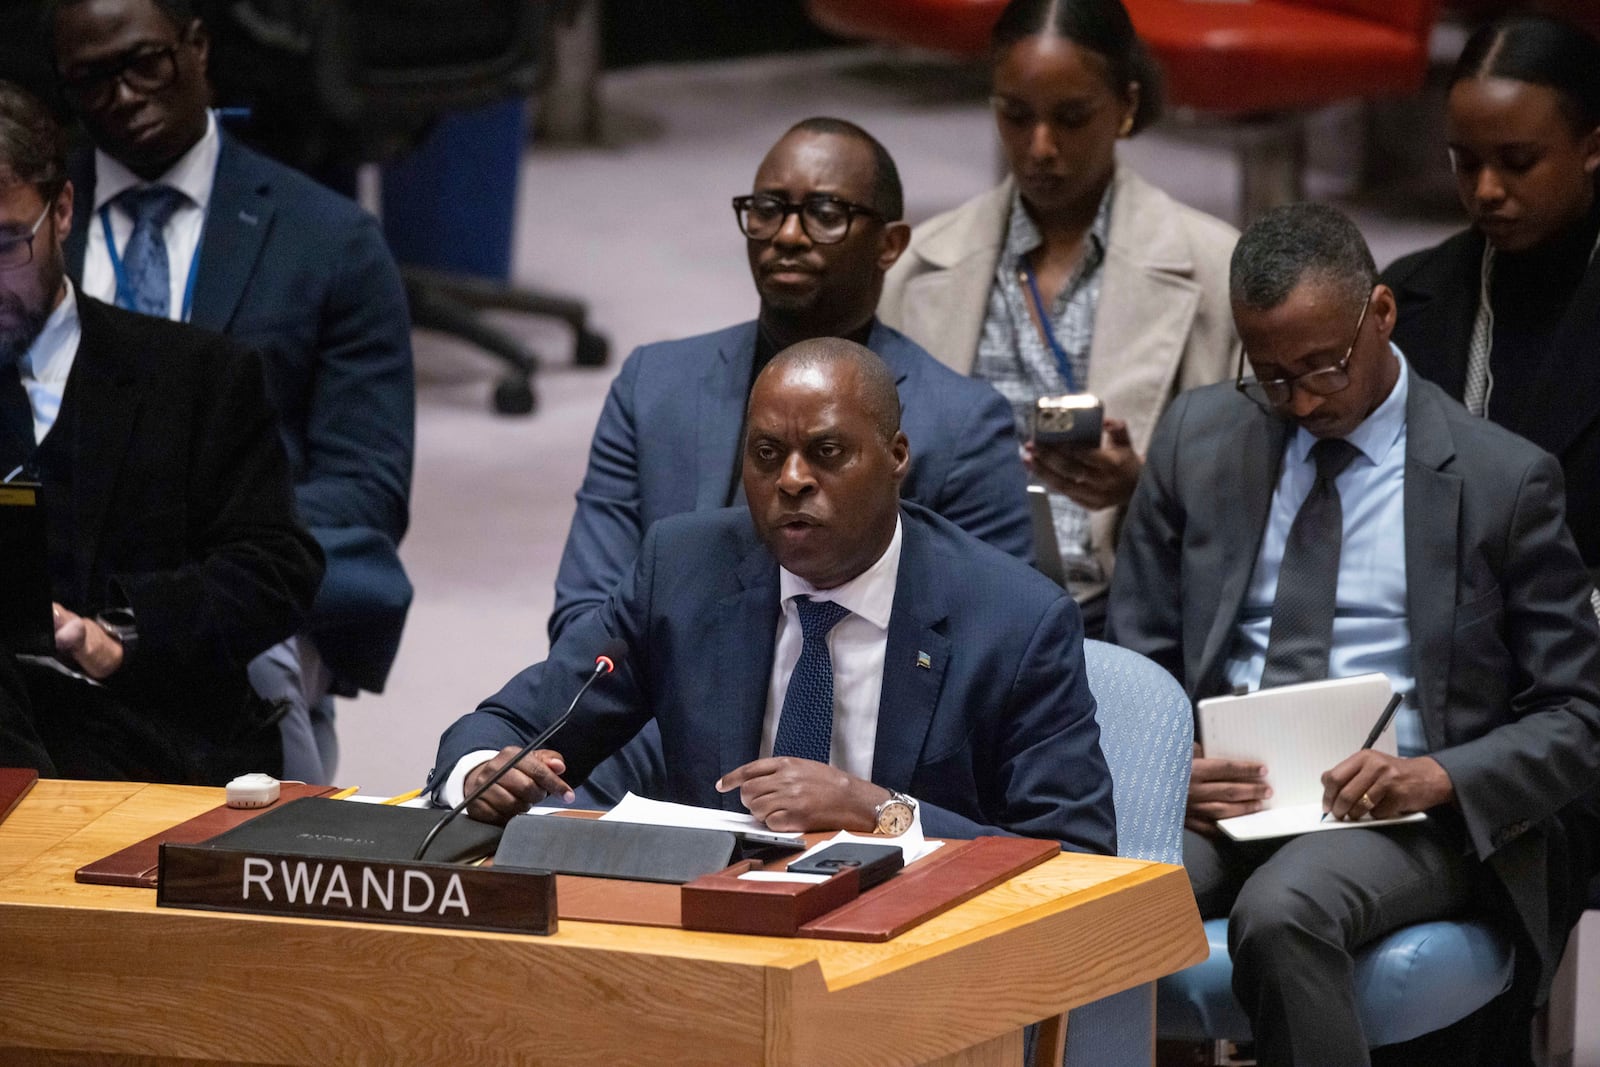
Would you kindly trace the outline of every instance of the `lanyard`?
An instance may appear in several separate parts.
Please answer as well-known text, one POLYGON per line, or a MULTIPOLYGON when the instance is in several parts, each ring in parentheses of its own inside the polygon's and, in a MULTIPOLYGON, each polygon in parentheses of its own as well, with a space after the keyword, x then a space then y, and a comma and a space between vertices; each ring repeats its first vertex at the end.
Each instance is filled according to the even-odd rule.
POLYGON ((1056 337, 1036 283, 1035 277, 1024 258, 1021 263, 1020 273, 1027 286, 1032 298, 1040 330, 1052 352, 1069 393, 1077 393, 1078 389, 1070 362, 1067 356, 1056 337))
MULTIPOLYGON (((132 308, 131 290, 122 260, 117 251, 110 219, 110 204, 106 203, 100 210, 99 214, 106 246, 116 284, 115 304, 124 308, 132 308)), ((191 316, 194 290, 203 239, 203 228, 200 241, 196 242, 190 264, 181 307, 181 321, 188 322, 191 316)))

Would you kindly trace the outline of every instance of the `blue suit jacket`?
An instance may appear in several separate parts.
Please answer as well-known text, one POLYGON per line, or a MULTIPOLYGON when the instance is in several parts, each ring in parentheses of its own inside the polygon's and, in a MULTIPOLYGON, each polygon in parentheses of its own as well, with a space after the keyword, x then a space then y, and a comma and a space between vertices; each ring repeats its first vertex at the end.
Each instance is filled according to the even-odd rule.
MULTIPOLYGON (((903 505, 902 555, 888 634, 872 781, 918 798, 928 834, 957 838, 1002 832, 1060 840, 1068 849, 1114 853, 1116 841, 1110 776, 1099 747, 1094 701, 1086 682, 1078 608, 1069 595, 1037 572, 914 504, 903 505)), ((549 660, 524 671, 443 735, 433 778, 437 781, 467 753, 523 743, 559 715, 593 666, 595 652, 613 637, 626 641, 629 657, 614 675, 595 684, 554 744, 567 760, 568 782, 578 782, 654 717, 660 727, 669 800, 740 811, 738 793, 718 794, 713 785, 720 775, 758 757, 780 605, 777 563, 756 537, 746 508, 666 518, 649 531, 636 568, 601 608, 578 619, 554 646, 549 660)))
MULTIPOLYGON (((261 354, 269 392, 279 412, 301 519, 325 551, 328 569, 308 627, 342 687, 381 690, 398 645, 412 591, 395 549, 407 526, 414 436, 414 383, 408 308, 398 272, 375 220, 351 201, 239 144, 224 132, 199 255, 191 322, 239 341, 261 354)), ((100 224, 93 212, 95 178, 92 152, 74 159, 75 219, 65 247, 69 275, 81 280, 89 226, 100 224)))
MULTIPOLYGON (((757 326, 754 321, 709 334, 641 347, 630 355, 612 384, 592 440, 588 466, 558 574, 549 634, 554 642, 574 619, 598 607, 631 569, 648 528, 669 515, 724 507, 741 452, 740 437, 756 350, 757 326)), ((902 426, 910 442, 912 464, 901 493, 1001 549, 1029 562, 1033 559, 1025 474, 1018 457, 1012 413, 1004 400, 991 386, 949 370, 901 333, 875 322, 867 343, 893 371, 903 408, 902 426)))

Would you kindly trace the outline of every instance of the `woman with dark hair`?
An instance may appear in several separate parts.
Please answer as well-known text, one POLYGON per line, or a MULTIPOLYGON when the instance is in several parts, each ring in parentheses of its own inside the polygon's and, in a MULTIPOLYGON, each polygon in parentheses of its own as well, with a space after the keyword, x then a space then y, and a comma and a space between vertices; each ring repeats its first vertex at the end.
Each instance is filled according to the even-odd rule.
POLYGON ((1046 486, 1068 587, 1084 608, 1087 632, 1099 633, 1119 521, 1136 482, 1154 424, 1176 392, 1230 376, 1239 350, 1228 303, 1229 256, 1238 234, 1231 226, 1177 203, 1116 161, 1116 142, 1141 130, 1160 110, 1156 72, 1119 0, 1012 0, 1000 17, 992 36, 992 104, 1010 175, 999 187, 921 225, 887 279, 878 314, 955 369, 989 380, 1012 402, 1022 438, 1030 441, 1035 402, 1045 396, 1088 391, 1104 402, 1106 420, 1099 446, 1027 445, 1024 450, 1037 479, 1046 486))
POLYGON ((1571 25, 1541 16, 1518 16, 1492 23, 1471 36, 1452 74, 1448 100, 1447 137, 1459 195, 1473 226, 1433 248, 1406 256, 1389 267, 1382 278, 1397 294, 1400 315, 1392 336, 1415 369, 1463 401, 1469 409, 1528 438, 1559 458, 1565 472, 1569 525, 1590 572, 1600 572, 1600 271, 1595 254, 1600 242, 1600 197, 1596 197, 1596 174, 1600 167, 1600 42, 1571 25))

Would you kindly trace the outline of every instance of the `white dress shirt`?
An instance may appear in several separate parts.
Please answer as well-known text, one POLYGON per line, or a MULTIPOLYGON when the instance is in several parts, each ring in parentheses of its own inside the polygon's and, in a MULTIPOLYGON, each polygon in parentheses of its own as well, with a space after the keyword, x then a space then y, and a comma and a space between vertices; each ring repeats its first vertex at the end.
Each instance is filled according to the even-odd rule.
MULTIPOLYGON (((894 534, 885 552, 859 576, 831 590, 818 590, 807 581, 779 567, 779 582, 782 610, 777 625, 773 662, 759 754, 763 758, 771 756, 784 696, 804 643, 793 596, 802 595, 838 602, 852 611, 832 628, 827 638, 834 675, 834 721, 830 764, 862 779, 871 780, 888 631, 901 556, 902 530, 898 515, 894 534)), ((465 776, 497 753, 493 750, 478 750, 463 756, 435 793, 440 803, 452 807, 463 800, 465 776)))
POLYGON ((108 303, 116 302, 116 277, 106 242, 103 219, 108 219, 119 256, 123 253, 133 229, 133 219, 111 201, 129 188, 148 184, 167 185, 184 194, 186 201, 174 211, 162 233, 168 254, 171 301, 167 318, 181 321, 191 267, 202 237, 205 215, 213 189, 220 146, 220 136, 215 115, 208 112, 205 134, 168 171, 149 184, 101 150, 95 152, 95 210, 89 220, 83 275, 83 291, 90 296, 108 303))
MULTIPOLYGON (((81 328, 74 288, 70 280, 64 279, 65 295, 47 319, 39 335, 18 362, 19 375, 32 409, 35 443, 42 442, 58 417, 67 382, 81 339, 81 328)), ((0 471, 0 479, 8 480, 14 472, 0 471)))

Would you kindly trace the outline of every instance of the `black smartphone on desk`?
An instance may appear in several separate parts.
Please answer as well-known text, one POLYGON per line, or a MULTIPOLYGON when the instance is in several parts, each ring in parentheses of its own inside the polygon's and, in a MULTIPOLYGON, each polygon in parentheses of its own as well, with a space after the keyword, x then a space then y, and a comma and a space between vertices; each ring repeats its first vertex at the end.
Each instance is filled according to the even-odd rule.
POLYGON ((836 874, 845 869, 854 868, 858 871, 859 887, 861 892, 881 883, 904 867, 904 852, 899 846, 848 842, 842 842, 831 845, 812 855, 789 864, 786 869, 789 873, 831 875, 836 874))

